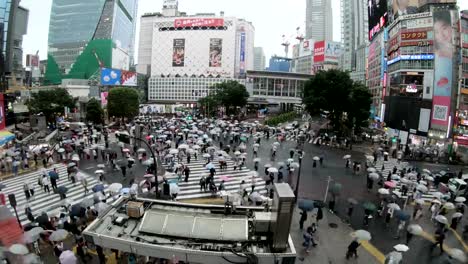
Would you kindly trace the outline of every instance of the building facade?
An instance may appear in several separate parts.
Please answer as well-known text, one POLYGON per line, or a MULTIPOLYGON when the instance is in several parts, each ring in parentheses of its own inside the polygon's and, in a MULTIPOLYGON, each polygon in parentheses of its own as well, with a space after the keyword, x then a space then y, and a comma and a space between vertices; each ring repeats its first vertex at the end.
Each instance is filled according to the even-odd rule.
POLYGON ((51 83, 60 83, 62 79, 70 78, 77 79, 88 79, 101 67, 106 67, 127 70, 133 61, 137 6, 137 0, 85 0, 78 3, 73 0, 53 0, 49 27, 48 50, 48 71, 45 78, 51 83), (89 53, 94 54, 94 60, 90 58, 89 53))
POLYGON ((264 51, 262 47, 254 47, 254 70, 258 71, 262 71, 265 70, 265 61, 266 59, 264 51))
POLYGON ((460 82, 459 97, 457 103, 457 110, 456 117, 454 125, 454 141, 458 144, 464 146, 468 146, 468 10, 463 10, 465 11, 461 11, 460 18, 460 48, 461 60, 459 66, 460 82))
POLYGON ((354 80, 358 80, 360 81, 365 80, 365 73, 362 69, 358 70, 358 67, 365 64, 366 59, 365 53, 365 47, 368 42, 368 0, 341 0, 341 38, 343 45, 340 66, 343 70, 351 72, 351 76, 354 80))
POLYGON ((315 40, 311 39, 303 39, 297 44, 293 46, 293 54, 291 62, 291 67, 290 71, 294 73, 309 74, 313 74, 313 52, 315 40))
POLYGON ((269 65, 267 68, 268 71, 279 72, 288 72, 290 71, 291 59, 289 58, 276 56, 272 56, 269 61, 269 65))
POLYGON ((333 41, 333 16, 332 12, 331 1, 327 0, 306 0, 306 33, 305 38, 308 39, 322 40, 326 40, 333 41))
POLYGON ((201 98, 209 94, 214 84, 228 80, 234 80, 245 79, 247 70, 252 70, 254 66, 254 27, 250 22, 233 17, 224 17, 224 13, 217 16, 213 14, 200 14, 189 16, 177 10, 177 2, 174 6, 164 5, 162 14, 155 14, 144 16, 145 26, 141 28, 141 35, 150 30, 148 25, 152 25, 152 40, 147 36, 140 41, 139 47, 150 47, 139 51, 139 59, 143 57, 143 62, 137 67, 140 72, 149 72, 150 76, 148 89, 149 101, 169 103, 181 103, 194 104, 201 98), (147 57, 151 57, 151 64, 148 65, 147 57), (164 14, 175 14, 175 16, 165 16, 164 14))

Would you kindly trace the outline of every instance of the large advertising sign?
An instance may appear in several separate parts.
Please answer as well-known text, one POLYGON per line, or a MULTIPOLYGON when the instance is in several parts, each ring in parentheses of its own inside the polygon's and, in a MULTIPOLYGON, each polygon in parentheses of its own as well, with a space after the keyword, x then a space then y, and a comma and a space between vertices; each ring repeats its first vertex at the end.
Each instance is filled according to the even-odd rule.
POLYGON ((245 32, 241 32, 240 39, 240 65, 239 70, 240 68, 240 74, 244 74, 245 72, 245 58, 246 40, 246 34, 245 32))
POLYGON ((221 67, 222 65, 222 39, 220 38, 211 38, 210 40, 209 59, 209 67, 221 67))
POLYGON ((181 19, 175 19, 174 22, 174 27, 217 27, 224 26, 224 19, 220 18, 185 18, 181 19))
POLYGON ((29 67, 38 67, 39 65, 39 56, 37 55, 27 54, 26 59, 26 66, 29 67))
POLYGON ((122 86, 137 86, 137 74, 136 72, 132 72, 123 70, 121 72, 121 82, 120 82, 122 86))
POLYGON ((436 66, 434 72, 434 90, 432 116, 431 123, 431 127, 441 130, 448 130, 449 122, 452 87, 453 56, 454 54, 453 37, 452 20, 450 11, 445 10, 434 12, 434 42, 435 64, 436 66))
POLYGON ((314 63, 323 62, 325 59, 325 41, 319 41, 314 43, 314 63))
POLYGON ((324 43, 326 43, 325 54, 324 52, 325 57, 325 61, 330 62, 334 62, 338 63, 340 55, 341 55, 341 43, 339 42, 332 42, 328 41, 324 43))
POLYGON ((101 92, 101 104, 102 106, 106 106, 108 102, 108 92, 101 92))
POLYGON ((374 36, 378 33, 386 26, 388 18, 387 9, 387 0, 369 0, 368 3, 368 10, 369 32, 369 40, 372 40, 374 36))
POLYGON ((1 130, 5 129, 6 125, 5 109, 5 105, 4 94, 0 94, 0 130, 1 130))
POLYGON ((121 71, 119 70, 106 68, 102 68, 101 71, 101 85, 120 85, 121 77, 121 71))
POLYGON ((185 39, 174 39, 173 42, 173 47, 172 66, 175 67, 183 67, 185 64, 185 39))

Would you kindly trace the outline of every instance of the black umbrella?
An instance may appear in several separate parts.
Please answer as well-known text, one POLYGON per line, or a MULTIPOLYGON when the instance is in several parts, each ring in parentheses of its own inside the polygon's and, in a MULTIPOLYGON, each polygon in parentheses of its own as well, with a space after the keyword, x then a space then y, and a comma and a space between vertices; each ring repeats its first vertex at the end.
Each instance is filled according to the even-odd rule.
POLYGON ((65 194, 68 190, 65 186, 61 186, 57 188, 57 193, 61 194, 65 194))
POLYGON ((49 223, 49 218, 47 214, 43 213, 43 214, 39 216, 36 218, 36 222, 40 225, 47 225, 45 224, 49 223))
POLYGON ((76 204, 71 207, 70 217, 71 216, 81 217, 85 216, 86 210, 80 204, 76 204))

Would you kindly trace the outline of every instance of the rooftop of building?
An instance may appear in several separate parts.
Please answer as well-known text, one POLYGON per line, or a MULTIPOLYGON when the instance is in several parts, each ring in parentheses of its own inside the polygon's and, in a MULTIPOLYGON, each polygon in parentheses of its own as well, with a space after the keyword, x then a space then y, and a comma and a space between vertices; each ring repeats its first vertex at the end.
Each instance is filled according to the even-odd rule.
POLYGON ((247 77, 263 76, 272 77, 284 77, 293 78, 304 79, 308 79, 312 77, 312 75, 300 73, 287 72, 275 71, 264 71, 248 70, 247 73, 247 77))

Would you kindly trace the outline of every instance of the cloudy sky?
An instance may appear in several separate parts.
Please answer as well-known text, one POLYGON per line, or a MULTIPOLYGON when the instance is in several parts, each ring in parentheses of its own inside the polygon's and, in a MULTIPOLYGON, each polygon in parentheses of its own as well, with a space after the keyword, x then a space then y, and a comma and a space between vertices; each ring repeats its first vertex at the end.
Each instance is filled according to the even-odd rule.
MULTIPOLYGON (((274 54, 283 55, 284 51, 281 45, 282 35, 290 36, 294 36, 298 26, 305 29, 305 0, 291 0, 287 1, 283 0, 179 0, 179 10, 187 12, 189 14, 210 12, 219 14, 220 11, 224 11, 226 16, 233 16, 245 19, 252 22, 256 29, 255 38, 255 46, 260 46, 264 48, 267 56, 268 57, 274 54)), ((20 4, 30 10, 28 33, 24 38, 23 46, 25 54, 35 53, 38 49, 41 59, 46 58, 49 20, 52 0, 22 0, 20 4)), ((152 12, 157 12, 161 10, 163 0, 139 0, 139 16, 145 13, 152 12)), ((340 0, 326 0, 332 1, 334 30, 333 39, 340 42, 340 0)), ((458 0, 461 9, 468 9, 468 0, 458 0)), ((137 34, 136 43, 138 43, 138 33, 139 29, 137 25, 137 34)))

